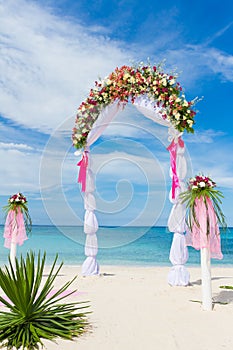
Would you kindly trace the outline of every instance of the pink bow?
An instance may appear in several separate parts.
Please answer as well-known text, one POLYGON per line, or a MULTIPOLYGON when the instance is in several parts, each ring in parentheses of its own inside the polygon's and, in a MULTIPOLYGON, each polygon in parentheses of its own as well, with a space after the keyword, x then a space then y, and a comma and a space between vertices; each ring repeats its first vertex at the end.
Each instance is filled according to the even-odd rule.
POLYGON ((86 178, 87 174, 88 160, 88 151, 84 151, 83 154, 82 159, 76 164, 80 167, 78 179, 78 183, 81 183, 82 185, 82 192, 85 192, 86 190, 86 178))
POLYGON ((169 146, 168 145, 167 149, 170 153, 170 160, 172 172, 172 199, 175 199, 175 194, 176 188, 180 187, 179 180, 178 175, 177 177, 176 164, 177 152, 177 148, 178 144, 182 149, 184 146, 184 141, 179 137, 177 142, 175 142, 174 138, 173 140, 169 146))

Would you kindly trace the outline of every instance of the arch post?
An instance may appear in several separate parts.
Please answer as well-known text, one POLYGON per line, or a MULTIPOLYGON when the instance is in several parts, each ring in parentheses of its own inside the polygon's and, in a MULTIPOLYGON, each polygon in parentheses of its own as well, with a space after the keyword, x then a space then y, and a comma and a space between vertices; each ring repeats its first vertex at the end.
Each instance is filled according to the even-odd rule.
POLYGON ((184 181, 187 171, 187 167, 186 160, 184 155, 185 147, 183 140, 181 138, 182 133, 177 132, 174 128, 169 128, 169 134, 171 135, 172 141, 168 148, 171 162, 170 173, 172 180, 172 186, 169 197, 173 205, 168 221, 168 227, 170 232, 174 232, 169 258, 173 266, 170 271, 168 277, 168 283, 172 286, 187 286, 190 280, 190 276, 185 266, 188 259, 188 250, 186 244, 184 232, 186 231, 185 222, 186 208, 179 197, 180 193, 184 191, 185 187, 184 181))
POLYGON ((86 258, 82 266, 82 275, 86 276, 91 275, 95 275, 99 273, 99 265, 96 258, 98 251, 98 246, 97 237, 96 233, 98 229, 98 222, 95 214, 96 204, 94 194, 95 188, 94 177, 91 168, 91 160, 89 148, 85 148, 83 153, 82 158, 78 164, 80 168, 79 174, 78 181, 82 186, 82 192, 84 192, 84 206, 85 210, 84 221, 84 232, 86 235, 85 248, 85 252, 86 258))

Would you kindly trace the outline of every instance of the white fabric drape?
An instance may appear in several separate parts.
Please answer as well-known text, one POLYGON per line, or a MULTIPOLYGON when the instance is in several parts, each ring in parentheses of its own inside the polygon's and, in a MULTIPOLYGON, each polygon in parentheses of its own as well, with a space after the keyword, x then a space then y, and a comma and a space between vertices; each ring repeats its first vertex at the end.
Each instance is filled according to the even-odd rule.
POLYGON ((184 265, 187 262, 188 258, 188 251, 186 245, 184 234, 182 233, 175 232, 173 236, 173 239, 170 251, 170 255, 169 258, 173 266, 169 272, 168 277, 168 283, 173 286, 187 286, 189 283, 190 277, 189 273, 184 265))
POLYGON ((163 119, 160 113, 159 112, 161 109, 161 107, 156 106, 155 102, 151 100, 146 96, 140 96, 136 98, 134 104, 136 107, 143 115, 152 120, 158 124, 168 127, 172 126, 171 125, 170 121, 166 120, 168 119, 163 119))
MULTIPOLYGON (((168 227, 171 232, 175 232, 170 252, 170 260, 173 265, 168 277, 169 284, 174 285, 187 285, 189 282, 189 274, 184 265, 188 258, 188 253, 184 238, 185 226, 185 209, 178 199, 179 193, 185 189, 183 180, 186 175, 186 161, 184 155, 184 148, 177 146, 177 173, 179 180, 180 188, 176 189, 175 199, 172 199, 171 192, 169 196, 173 205, 168 222, 168 227)), ((99 273, 99 267, 96 258, 98 250, 98 246, 96 233, 98 229, 98 222, 94 212, 96 208, 95 199, 93 192, 95 191, 95 186, 93 174, 91 170, 90 153, 87 171, 86 186, 86 190, 84 198, 85 213, 84 222, 84 232, 86 233, 85 254, 87 257, 82 266, 82 275, 91 275, 99 273)), ((173 128, 171 122, 163 118, 159 112, 161 107, 155 105, 154 101, 150 100, 146 95, 135 98, 134 104, 137 109, 146 117, 161 125, 168 127, 169 137, 169 141, 175 140, 177 143, 178 137, 183 135, 173 128)), ((93 126, 87 138, 87 150, 101 135, 118 112, 123 109, 123 104, 117 101, 103 109, 93 126)))
POLYGON ((117 101, 112 104, 105 107, 101 112, 98 118, 93 125, 93 126, 87 137, 87 146, 90 147, 102 134, 106 128, 114 118, 119 111, 123 109, 123 104, 118 101, 117 101))
MULTIPOLYGON (((185 236, 184 234, 186 229, 185 220, 186 209, 185 204, 182 204, 179 198, 179 194, 186 190, 184 181, 187 171, 187 165, 184 153, 185 153, 185 147, 180 147, 179 143, 177 143, 176 170, 179 179, 179 183, 180 187, 176 189, 175 196, 174 200, 172 197, 172 190, 170 191, 169 198, 173 205, 168 221, 168 228, 170 232, 174 232, 172 245, 171 246, 169 258, 173 266, 170 271, 168 275, 168 283, 173 286, 184 286, 188 285, 190 280, 190 276, 188 271, 185 266, 184 266, 188 259, 188 251, 185 240, 185 236)), ((178 142, 178 138, 182 135, 173 128, 169 128, 169 139, 178 142)), ((170 169, 170 175, 172 178, 172 173, 170 169)))
MULTIPOLYGON (((168 221, 168 227, 170 232, 174 232, 172 245, 171 246, 169 259, 173 265, 168 276, 168 283, 173 286, 178 285, 189 285, 189 273, 184 265, 188 259, 188 250, 185 242, 185 238, 184 234, 185 230, 185 205, 180 203, 179 194, 185 190, 184 178, 185 178, 187 171, 187 163, 184 155, 185 149, 181 147, 177 143, 176 171, 179 181, 180 188, 177 188, 175 194, 175 199, 172 198, 172 189, 170 190, 169 197, 170 200, 173 205, 168 221)), ((178 138, 181 137, 182 133, 176 130, 168 120, 164 120, 159 112, 161 108, 156 106, 154 102, 144 96, 141 96, 136 99, 135 104, 138 110, 144 115, 159 124, 168 127, 168 140, 178 142, 178 138)), ((170 167, 170 176, 173 176, 172 172, 170 167)))
MULTIPOLYGON (((84 206, 85 210, 84 221, 84 231, 86 235, 85 250, 85 254, 87 257, 82 266, 82 274, 85 276, 99 274, 99 265, 96 258, 98 251, 98 244, 96 232, 98 231, 98 222, 95 214, 96 204, 94 193, 95 187, 94 175, 91 169, 91 156, 89 151, 88 154, 88 163, 86 181, 86 188, 84 196, 84 206)), ((103 109, 98 118, 94 124, 88 136, 87 141, 87 145, 86 150, 90 151, 89 150, 90 146, 98 139, 115 116, 122 107, 121 103, 115 102, 114 104, 110 105, 103 109)))
POLYGON ((85 210, 84 221, 84 231, 86 235, 85 250, 85 254, 87 257, 82 266, 82 274, 86 276, 87 275, 94 275, 99 273, 99 266, 96 260, 96 257, 98 250, 97 238, 96 233, 98 229, 98 222, 94 211, 95 211, 96 207, 95 198, 93 194, 95 190, 95 185, 94 178, 93 174, 91 170, 91 157, 89 153, 88 158, 88 162, 86 182, 86 188, 84 196, 84 206, 85 210))

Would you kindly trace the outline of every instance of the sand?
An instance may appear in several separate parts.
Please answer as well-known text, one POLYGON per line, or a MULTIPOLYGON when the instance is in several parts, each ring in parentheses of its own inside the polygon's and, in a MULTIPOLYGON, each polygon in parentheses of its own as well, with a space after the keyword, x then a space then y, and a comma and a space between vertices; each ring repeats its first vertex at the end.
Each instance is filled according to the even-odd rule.
POLYGON ((201 293, 200 268, 189 268, 191 279, 191 286, 185 287, 172 287, 167 284, 168 267, 130 267, 102 266, 99 276, 82 277, 80 273, 80 267, 63 266, 56 282, 57 287, 77 274, 79 275, 72 288, 78 288, 78 293, 70 299, 75 300, 89 300, 92 313, 88 316, 93 330, 74 342, 58 340, 56 344, 45 342, 47 349, 72 350, 160 350, 208 350, 233 349, 233 290, 223 290, 218 287, 222 285, 233 285, 233 268, 212 267, 212 283, 213 297, 215 301, 213 311, 203 311, 201 304, 201 293), (228 303, 223 305, 217 302, 228 303))

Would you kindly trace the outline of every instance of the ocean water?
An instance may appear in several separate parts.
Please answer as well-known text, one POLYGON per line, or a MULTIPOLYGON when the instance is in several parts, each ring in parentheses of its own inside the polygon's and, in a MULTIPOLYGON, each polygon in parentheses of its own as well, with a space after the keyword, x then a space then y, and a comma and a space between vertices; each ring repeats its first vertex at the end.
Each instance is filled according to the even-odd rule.
MULTIPOLYGON (((120 265, 143 266, 170 266, 169 253, 173 235, 168 231, 166 227, 101 227, 97 233, 99 248, 97 259, 100 265, 120 265)), ((50 226, 33 226, 32 233, 22 246, 17 247, 17 256, 25 255, 27 251, 31 250, 38 254, 39 250, 43 253, 45 250, 48 264, 52 263, 57 253, 59 257, 59 262, 62 261, 68 265, 82 264, 85 258, 84 250, 85 238, 82 227, 64 226, 60 227, 50 226)), ((233 266, 233 228, 229 228, 227 231, 221 234, 221 241, 224 258, 221 260, 212 259, 212 265, 233 266)), ((4 242, 3 233, 4 227, 0 225, 0 264, 2 265, 8 262, 9 250, 4 247, 4 242)), ((188 246, 189 254, 189 259, 186 265, 193 266, 200 264, 200 252, 188 246)))

